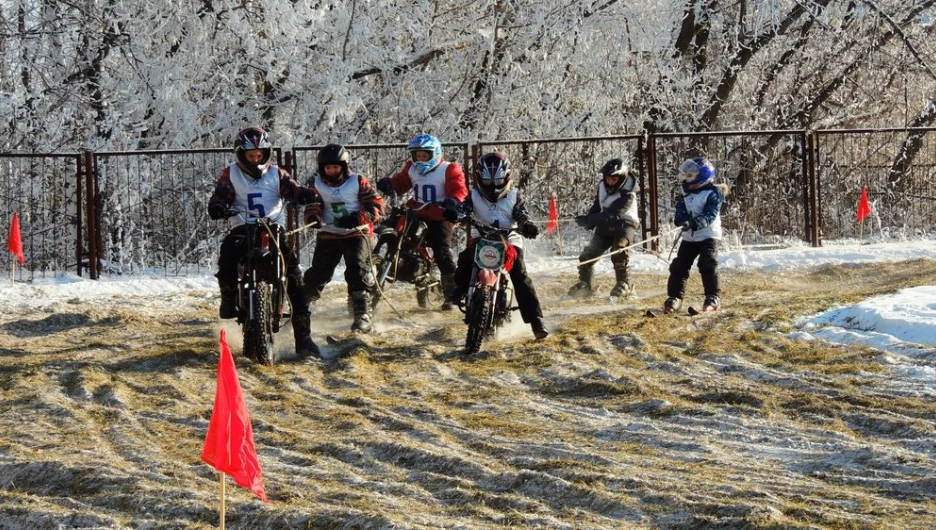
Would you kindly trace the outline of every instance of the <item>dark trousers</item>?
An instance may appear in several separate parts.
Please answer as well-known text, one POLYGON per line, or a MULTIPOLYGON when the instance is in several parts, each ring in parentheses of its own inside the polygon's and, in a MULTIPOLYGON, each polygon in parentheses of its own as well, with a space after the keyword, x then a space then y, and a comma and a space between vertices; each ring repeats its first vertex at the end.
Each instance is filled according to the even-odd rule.
MULTIPOLYGON (((217 278, 220 285, 224 288, 236 289, 238 279, 237 274, 237 266, 246 249, 246 235, 248 227, 244 225, 240 225, 233 228, 222 241, 219 253, 217 278)), ((302 277, 298 257, 291 247, 285 234, 280 232, 276 245, 281 253, 286 265, 287 295, 293 308, 293 313, 301 315, 309 312, 303 290, 302 277)))
POLYGON ((453 231, 454 225, 450 222, 446 221, 438 222, 427 221, 426 244, 432 249, 435 263, 436 263, 441 274, 445 275, 454 273, 456 268, 453 249, 453 231))
MULTIPOLYGON (((580 262, 587 261, 601 256, 604 252, 609 250, 614 251, 629 246, 634 242, 635 236, 635 230, 628 227, 623 235, 614 235, 602 234, 597 231, 593 234, 592 238, 588 244, 582 251, 579 257, 580 262)), ((629 259, 630 250, 613 255, 611 259, 615 271, 628 271, 629 259)), ((580 267, 580 271, 583 269, 590 269, 594 266, 594 262, 580 267)))
POLYGON ((702 278, 702 282, 705 296, 720 296, 719 278, 717 268, 718 240, 712 239, 708 239, 698 242, 681 241, 677 253, 669 268, 670 274, 667 286, 667 297, 680 298, 684 297, 687 282, 693 262, 698 258, 698 268, 702 278))
MULTIPOLYGON (((509 274, 519 308, 522 319, 525 323, 529 323, 535 318, 542 318, 541 306, 532 281, 526 271, 522 249, 516 247, 517 255, 509 274)), ((467 292, 473 266, 475 244, 471 244, 458 255, 458 262, 455 274, 456 289, 461 293, 467 292)))
POLYGON ((331 280, 335 269, 343 257, 345 262, 345 278, 349 292, 365 291, 373 285, 373 277, 371 273, 370 248, 370 241, 359 235, 358 237, 328 239, 320 237, 317 239, 311 265, 304 273, 305 290, 308 301, 315 301, 319 299, 324 288, 331 280))

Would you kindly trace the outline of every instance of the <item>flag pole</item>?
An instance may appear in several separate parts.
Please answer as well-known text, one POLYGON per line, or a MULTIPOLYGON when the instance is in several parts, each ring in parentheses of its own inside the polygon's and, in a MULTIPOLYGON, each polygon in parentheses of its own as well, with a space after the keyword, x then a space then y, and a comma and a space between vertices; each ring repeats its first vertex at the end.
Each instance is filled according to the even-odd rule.
POLYGON ((219 471, 220 489, 220 504, 219 508, 220 522, 219 526, 220 530, 225 530, 225 480, 224 473, 219 471))

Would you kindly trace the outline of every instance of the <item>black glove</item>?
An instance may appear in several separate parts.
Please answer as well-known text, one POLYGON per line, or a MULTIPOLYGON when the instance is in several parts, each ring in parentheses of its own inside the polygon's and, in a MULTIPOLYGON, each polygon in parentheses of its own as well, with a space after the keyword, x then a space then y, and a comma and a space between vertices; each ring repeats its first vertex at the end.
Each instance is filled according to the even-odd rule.
POLYGON ((388 177, 377 181, 376 187, 379 192, 384 195, 394 195, 394 191, 391 179, 388 177))
POLYGON ((316 192, 311 189, 305 187, 301 187, 297 197, 297 202, 299 206, 305 206, 310 204, 314 202, 317 198, 316 192))
POLYGON ((592 226, 587 215, 577 215, 574 220, 577 225, 586 229, 591 229, 592 226))
POLYGON ((690 218, 681 225, 682 231, 694 231, 696 228, 694 220, 690 218))
POLYGON ((522 236, 529 239, 534 239, 538 236, 539 232, 538 227, 533 223, 528 221, 519 226, 519 231, 522 236))
POLYGON ((228 207, 220 203, 211 203, 208 208, 208 214, 211 219, 216 220, 225 219, 231 216, 231 212, 228 207))
POLYGON ((334 226, 347 229, 352 229, 356 228, 362 224, 358 215, 352 214, 347 216, 339 218, 334 221, 334 226))
POLYGON ((457 208, 453 206, 450 206, 445 208, 443 212, 443 216, 445 220, 450 222, 454 222, 458 220, 458 212, 457 208))

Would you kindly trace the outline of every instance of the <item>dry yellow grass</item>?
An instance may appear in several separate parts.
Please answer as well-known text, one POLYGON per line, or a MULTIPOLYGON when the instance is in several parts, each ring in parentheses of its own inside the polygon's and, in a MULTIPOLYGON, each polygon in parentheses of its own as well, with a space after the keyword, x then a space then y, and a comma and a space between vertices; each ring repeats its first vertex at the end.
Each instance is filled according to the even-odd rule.
MULTIPOLYGON (((520 331, 466 360, 457 351, 465 329, 456 316, 421 311, 397 300, 408 322, 374 335, 358 337, 339 332, 334 361, 261 367, 238 358, 239 375, 246 395, 271 505, 262 505, 240 488, 229 488, 229 528, 622 528, 843 529, 928 528, 936 511, 935 464, 936 405, 933 400, 894 391, 888 367, 877 350, 792 340, 786 336, 800 316, 908 286, 936 283, 936 266, 929 260, 775 273, 724 273, 725 310, 700 317, 645 318, 644 309, 661 301, 665 277, 638 275, 644 298, 614 305, 596 299, 584 315, 580 303, 544 295, 548 318, 558 328, 548 340, 536 344, 520 331)), ((213 528, 217 523, 217 474, 198 460, 214 396, 218 328, 212 302, 192 303, 155 318, 138 301, 86 308, 79 300, 49 312, 2 316, 0 329, 0 528, 213 528)), ((322 309, 316 329, 347 318, 337 304, 322 309)), ((543 293, 559 293, 566 279, 541 281, 543 293)))

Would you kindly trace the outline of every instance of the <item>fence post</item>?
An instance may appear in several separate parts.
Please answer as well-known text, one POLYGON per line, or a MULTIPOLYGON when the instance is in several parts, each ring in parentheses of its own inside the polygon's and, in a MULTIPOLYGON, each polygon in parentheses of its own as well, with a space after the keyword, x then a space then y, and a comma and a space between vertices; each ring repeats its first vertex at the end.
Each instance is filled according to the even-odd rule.
MULTIPOLYGON (((646 152, 648 185, 649 199, 648 210, 650 221, 650 232, 654 237, 659 235, 659 225, 658 210, 659 206, 658 193, 658 183, 656 161, 656 136, 652 131, 647 134, 646 152)), ((653 251, 659 251, 659 239, 654 239, 651 245, 653 251)))
POLYGON ((75 195, 76 199, 75 203, 76 211, 75 249, 76 265, 76 273, 80 278, 82 274, 82 246, 83 241, 81 236, 83 231, 82 208, 82 193, 85 168, 82 155, 80 153, 76 155, 76 193, 75 195))
MULTIPOLYGON (((296 172, 293 163, 294 158, 292 150, 286 150, 283 154, 283 166, 293 177, 298 182, 302 185, 296 172)), ((295 229, 300 221, 296 217, 296 207, 294 204, 293 207, 287 208, 287 230, 291 231, 295 229)), ((291 250, 292 248, 297 257, 298 255, 297 240, 298 236, 296 233, 292 233, 287 237, 291 250)))
POLYGON ((818 159, 818 143, 814 132, 803 131, 803 142, 806 152, 804 159, 804 194, 806 218, 806 235, 812 247, 821 247, 820 228, 820 188, 818 182, 818 173, 817 169, 818 159))
POLYGON ((90 279, 98 280, 97 253, 96 207, 97 195, 97 174, 92 151, 84 151, 85 165, 85 182, 86 198, 88 251, 89 271, 90 279))

